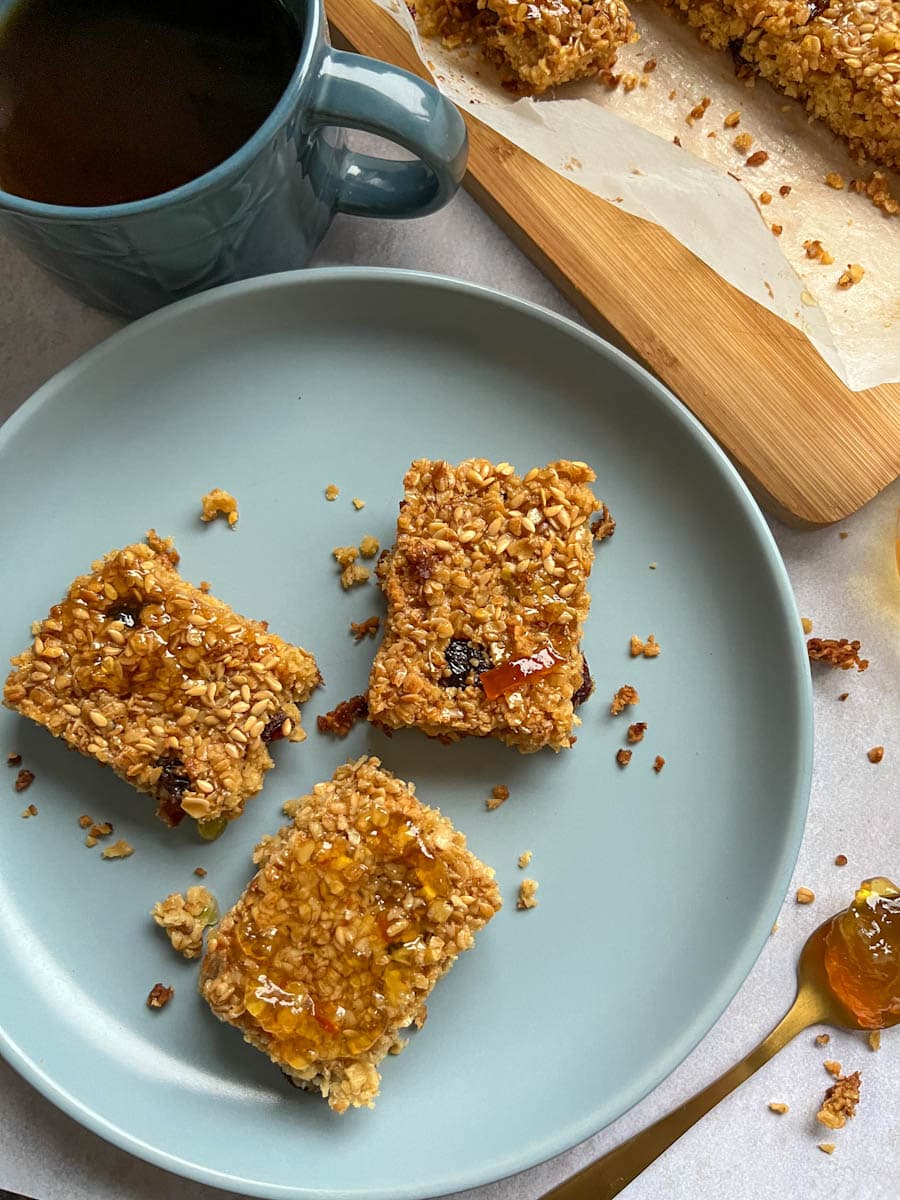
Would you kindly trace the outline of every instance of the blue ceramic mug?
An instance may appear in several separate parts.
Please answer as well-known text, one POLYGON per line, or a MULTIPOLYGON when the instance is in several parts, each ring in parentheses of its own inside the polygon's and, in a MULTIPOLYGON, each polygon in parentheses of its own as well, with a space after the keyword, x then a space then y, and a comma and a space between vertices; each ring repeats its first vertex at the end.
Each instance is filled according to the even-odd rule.
MULTIPOLYGON (((283 0, 303 31, 301 55, 285 92, 261 128, 225 162, 181 187, 143 200, 101 207, 72 207, 34 202, 0 190, 0 230, 21 245, 36 262, 89 304, 128 316, 141 315, 171 301, 234 279, 305 265, 337 212, 385 218, 423 216, 443 206, 455 192, 464 173, 467 149, 465 125, 455 107, 432 86, 398 68, 330 47, 322 0, 283 0), (379 134, 416 155, 414 161, 393 161, 350 152, 344 143, 347 127, 379 134)), ((0 20, 14 1, 0 0, 0 20)))

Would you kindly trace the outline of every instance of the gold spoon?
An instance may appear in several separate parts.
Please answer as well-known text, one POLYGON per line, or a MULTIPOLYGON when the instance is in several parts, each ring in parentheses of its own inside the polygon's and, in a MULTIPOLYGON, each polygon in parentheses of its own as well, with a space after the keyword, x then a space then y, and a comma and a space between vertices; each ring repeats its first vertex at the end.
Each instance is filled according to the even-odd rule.
MULTIPOLYGON (((758 1046, 716 1080, 660 1120, 632 1137, 545 1195, 543 1200, 609 1200, 617 1195, 689 1129, 740 1084, 751 1076, 798 1034, 813 1025, 823 1023, 849 1029, 872 1028, 861 1025, 854 1013, 841 1002, 830 988, 824 963, 825 937, 832 923, 830 918, 813 932, 804 946, 798 966, 798 989, 793 1005, 771 1032, 758 1046)), ((881 1029, 900 1024, 900 1013, 886 1014, 881 1029)))

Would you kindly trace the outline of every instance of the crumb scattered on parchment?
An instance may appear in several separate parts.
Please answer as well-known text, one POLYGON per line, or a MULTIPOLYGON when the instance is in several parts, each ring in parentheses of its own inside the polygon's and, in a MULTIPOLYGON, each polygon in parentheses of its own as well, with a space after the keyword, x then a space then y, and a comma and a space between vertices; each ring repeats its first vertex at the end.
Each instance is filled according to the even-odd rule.
POLYGON ((789 1112, 789 1107, 786 1103, 780 1102, 768 1102, 768 1108, 773 1112, 779 1114, 785 1114, 789 1112))
POLYGON ((869 661, 858 656, 861 646, 859 640, 810 638, 807 643, 807 650, 810 661, 822 662, 832 667, 846 670, 856 666, 859 672, 865 671, 869 665, 869 661))
POLYGON ((807 258, 818 261, 821 265, 831 265, 834 261, 833 255, 826 250, 818 239, 803 241, 803 245, 807 258))
POLYGON ((822 1046, 829 1044, 830 1040, 830 1035, 827 1033, 823 1033, 816 1035, 815 1040, 817 1045, 822 1046))
POLYGON ((647 728, 647 722, 635 722, 628 727, 627 734, 627 739, 629 743, 637 743, 642 741, 647 728))
POLYGON ((199 866, 194 869, 194 874, 198 877, 202 878, 206 877, 208 873, 206 869, 201 866, 199 866))
POLYGON ((7 766, 12 767, 19 766, 22 761, 22 755, 16 752, 9 752, 7 755, 7 766))
POLYGON ((538 882, 531 878, 527 878, 522 880, 519 886, 517 902, 517 908, 521 910, 531 909, 537 906, 538 902, 536 896, 539 886, 538 882))
POLYGON ((358 497, 354 497, 352 501, 353 507, 358 511, 362 510, 365 506, 366 502, 358 497))
POLYGON ((657 68, 657 61, 654 59, 648 59, 643 65, 643 72, 647 74, 651 73, 657 68))
POLYGON ((745 165, 751 167, 756 167, 765 163, 768 159, 768 153, 763 150, 758 150, 749 156, 745 161, 745 165))
POLYGON ((155 904, 151 912, 154 922, 164 930, 173 948, 187 960, 199 957, 203 949, 203 939, 206 929, 218 920, 218 907, 215 899, 207 889, 199 884, 189 888, 185 894, 174 892, 155 904))
POLYGON ((779 186, 779 194, 782 198, 786 198, 790 194, 792 189, 790 185, 785 185, 779 186))
POLYGON ((772 232, 774 236, 779 237, 783 234, 783 226, 774 222, 770 227, 772 232))
POLYGON ((735 110, 726 115, 723 121, 723 126, 726 128, 731 128, 735 127, 739 124, 741 117, 741 113, 739 110, 735 110))
POLYGON ((102 859, 117 859, 126 858, 130 856, 134 853, 134 849, 125 839, 121 839, 101 851, 102 859))
POLYGON ((324 493, 326 500, 331 501, 336 500, 340 493, 340 489, 334 484, 332 483, 326 486, 324 493))
POLYGON ((331 734, 339 738, 345 737, 357 722, 365 719, 368 715, 368 702, 366 694, 359 694, 339 703, 334 709, 323 715, 317 716, 317 728, 320 733, 331 734))
POLYGON ((616 692, 611 703, 610 709, 611 715, 618 715, 628 706, 636 705, 639 701, 639 696, 637 690, 633 687, 629 685, 623 685, 616 692))
POLYGON ((846 531, 839 531, 839 537, 841 540, 845 540, 849 537, 849 533, 846 531))
POLYGON ((865 270, 859 263, 849 263, 846 270, 840 275, 837 281, 837 287, 842 290, 846 290, 860 282, 863 278, 865 274, 865 270))
POLYGON ((615 531, 616 523, 609 510, 608 506, 603 502, 598 515, 591 524, 591 530, 595 540, 599 542, 612 536, 615 531))
POLYGON ((815 899, 815 894, 810 888, 800 886, 796 891, 795 898, 797 904, 806 905, 813 903, 815 899))
POLYGON ((695 121, 701 120, 704 116, 711 102, 711 97, 704 96, 699 103, 694 106, 687 115, 685 119, 686 123, 692 126, 695 121))
POLYGON ((630 641, 630 656, 637 657, 642 655, 646 658, 653 658, 660 654, 661 648, 655 639, 655 635, 650 633, 646 642, 636 635, 632 635, 630 641))
POLYGON ((843 176, 837 172, 830 172, 823 178, 826 185, 836 190, 843 190, 845 183, 843 176))
POLYGON ((165 985, 161 983, 156 983, 151 990, 147 998, 146 1003, 149 1008, 157 1010, 161 1009, 167 1005, 174 995, 174 988, 165 985))
POLYGON ((486 802, 486 806, 488 810, 493 811, 501 805, 508 799, 510 794, 509 789, 506 785, 501 784, 493 786, 491 795, 486 802))
POLYGON ((823 1065, 824 1069, 835 1078, 840 1077, 842 1069, 840 1062, 835 1060, 824 1060, 823 1065))
POLYGON ((38 809, 33 803, 26 806, 28 807, 21 812, 21 817, 25 819, 38 815, 38 809))
POLYGON ((360 642, 367 637, 375 637, 380 624, 380 619, 376 614, 360 622, 350 622, 350 630, 356 642, 360 642))
POLYGON ((810 635, 813 630, 813 623, 808 617, 801 617, 801 623, 804 634, 810 635))
POLYGON ((624 768, 630 763, 633 753, 631 750, 620 748, 616 754, 616 761, 620 767, 624 768))
POLYGON ((870 762, 874 764, 880 763, 884 757, 884 746, 876 746, 867 751, 867 757, 870 762))
POLYGON ((17 774, 14 784, 15 791, 20 793, 26 790, 33 782, 35 778, 35 774, 31 771, 26 769, 20 769, 17 774))
POLYGON ((526 850, 519 855, 518 860, 518 866, 520 869, 524 869, 531 863, 533 856, 533 852, 530 850, 526 850))
POLYGON ((666 761, 663 756, 657 755, 654 760, 653 769, 657 774, 661 772, 664 766, 666 761))
POLYGON ((674 134, 673 139, 673 143, 680 148, 683 147, 679 136, 674 134))
POLYGON ((816 1144, 820 1150, 829 1155, 833 1154, 836 1148, 835 1143, 824 1142, 816 1144))
POLYGON ((778 921, 775 921, 772 926, 770 932, 770 936, 775 934, 779 927, 778 921))
POLYGON ((751 148, 753 141, 753 136, 746 132, 742 132, 735 137, 733 144, 737 151, 744 153, 751 148))
POLYGON ((876 169, 868 180, 858 178, 850 181, 850 189, 855 192, 866 195, 876 207, 882 210, 886 216, 893 216, 900 215, 900 202, 892 195, 886 174, 876 169))
POLYGON ((850 1075, 838 1077, 834 1085, 827 1090, 822 1106, 816 1115, 819 1122, 831 1129, 839 1129, 844 1127, 847 1120, 855 1115, 860 1096, 860 1071, 850 1075))
POLYGON ((229 526, 233 528, 237 523, 239 515, 237 502, 234 496, 221 488, 215 488, 201 497, 201 521, 210 522, 220 515, 225 517, 229 526))
POLYGON ((870 1030, 867 1035, 867 1041, 869 1046, 872 1051, 879 1051, 881 1044, 881 1030, 870 1030))
POLYGON ((362 557, 368 559, 373 558, 378 552, 380 548, 380 543, 376 538, 370 535, 366 535, 361 541, 359 545, 359 551, 362 557))
POLYGON ((847 856, 841 853, 836 856, 834 860, 834 865, 841 867, 846 866, 848 861, 847 856))
POLYGON ((773 198, 771 194, 767 191, 760 192, 759 200, 762 205, 767 205, 771 203, 773 198))

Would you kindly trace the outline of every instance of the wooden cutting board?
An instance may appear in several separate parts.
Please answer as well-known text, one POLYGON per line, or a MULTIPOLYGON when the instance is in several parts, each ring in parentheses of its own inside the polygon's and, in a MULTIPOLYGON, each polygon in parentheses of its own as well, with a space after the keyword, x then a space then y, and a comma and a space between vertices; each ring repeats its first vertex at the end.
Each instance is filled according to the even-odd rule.
MULTIPOLYGON (((840 520, 862 506, 900 473, 900 384, 853 393, 837 379, 801 333, 731 287, 660 227, 625 213, 555 173, 464 111, 470 138, 470 155, 465 186, 482 206, 576 306, 589 324, 636 356, 678 395, 726 449, 763 506, 795 526, 819 526, 840 520)), ((429 77, 401 28, 369 0, 325 0, 336 42, 429 77)), ((885 236, 897 236, 897 230, 885 228, 885 236)))

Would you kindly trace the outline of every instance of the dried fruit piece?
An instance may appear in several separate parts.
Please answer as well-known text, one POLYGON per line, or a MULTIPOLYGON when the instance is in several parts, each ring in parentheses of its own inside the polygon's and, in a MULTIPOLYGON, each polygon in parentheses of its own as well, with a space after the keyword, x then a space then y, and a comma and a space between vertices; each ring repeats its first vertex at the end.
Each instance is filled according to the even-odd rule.
POLYGON ((497 667, 481 672, 480 682, 486 696, 491 699, 518 689, 522 684, 548 674, 565 660, 551 646, 547 646, 531 654, 509 660, 497 667))

